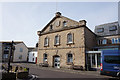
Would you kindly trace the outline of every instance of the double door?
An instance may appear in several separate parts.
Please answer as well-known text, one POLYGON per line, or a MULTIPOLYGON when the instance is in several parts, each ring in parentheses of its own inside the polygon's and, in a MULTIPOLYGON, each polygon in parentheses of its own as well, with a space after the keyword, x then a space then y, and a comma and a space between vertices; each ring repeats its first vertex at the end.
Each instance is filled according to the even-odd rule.
POLYGON ((60 68, 60 57, 56 56, 58 57, 54 57, 54 67, 56 68, 60 68))

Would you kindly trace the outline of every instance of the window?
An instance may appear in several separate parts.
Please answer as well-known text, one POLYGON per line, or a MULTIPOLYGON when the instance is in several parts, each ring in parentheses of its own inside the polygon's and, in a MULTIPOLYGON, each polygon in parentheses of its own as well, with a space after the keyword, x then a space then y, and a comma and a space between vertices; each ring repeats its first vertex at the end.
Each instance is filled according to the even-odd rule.
POLYGON ((9 50, 9 46, 7 46, 3 49, 8 50, 9 50))
POLYGON ((4 60, 6 58, 8 58, 8 54, 4 54, 3 56, 4 60))
POLYGON ((118 38, 113 39, 115 40, 115 43, 118 43, 118 38))
POLYGON ((67 26, 67 22, 65 20, 63 23, 63 27, 66 27, 67 26))
POLYGON ((44 46, 48 46, 48 38, 46 37, 44 42, 44 46))
POLYGON ((114 44, 114 38, 112 38, 112 44, 114 44))
POLYGON ((120 64, 120 56, 105 56, 104 61, 107 63, 116 64, 120 64))
POLYGON ((32 60, 34 61, 34 57, 32 60))
POLYGON ((22 59, 22 55, 21 56, 20 54, 19 59, 22 59))
POLYGON ((98 45, 101 45, 102 44, 102 40, 98 40, 98 45))
POLYGON ((117 30, 117 26, 111 26, 110 28, 109 26, 109 31, 113 31, 117 30))
POLYGON ((67 53, 67 61, 68 63, 72 63, 73 61, 73 56, 70 52, 68 55, 67 53))
POLYGON ((70 32, 67 36, 67 43, 73 43, 73 36, 70 32))
POLYGON ((120 38, 118 38, 119 42, 120 44, 120 38))
POLYGON ((47 55, 48 54, 44 53, 43 58, 43 62, 47 62, 47 55))
POLYGON ((20 48, 20 52, 23 52, 23 48, 20 48))
POLYGON ((50 25, 50 31, 53 30, 53 25, 50 25))
POLYGON ((99 33, 104 32, 104 28, 98 28, 97 31, 99 33))
POLYGON ((116 44, 119 43, 120 39, 118 38, 112 38, 112 44, 116 44))
POLYGON ((55 35, 55 45, 59 45, 60 41, 58 34, 56 37, 55 35))
POLYGON ((107 44, 107 40, 105 39, 103 39, 102 42, 102 44, 107 44))
POLYGON ((34 57, 34 52, 33 55, 34 57))

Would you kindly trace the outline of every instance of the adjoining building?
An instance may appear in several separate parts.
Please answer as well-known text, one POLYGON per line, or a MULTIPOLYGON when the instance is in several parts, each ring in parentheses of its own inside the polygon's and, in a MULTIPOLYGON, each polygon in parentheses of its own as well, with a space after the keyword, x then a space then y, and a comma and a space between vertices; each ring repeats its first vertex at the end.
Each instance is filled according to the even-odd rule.
POLYGON ((37 54, 38 52, 36 47, 28 47, 28 62, 33 63, 37 63, 37 54))
POLYGON ((95 33, 97 36, 96 37, 97 43, 96 47, 93 47, 93 51, 87 51, 86 53, 88 57, 87 60, 88 58, 87 62, 88 60, 87 64, 92 68, 96 68, 99 69, 100 67, 100 63, 101 51, 106 50, 120 50, 120 27, 118 23, 119 22, 111 22, 113 23, 108 23, 96 26, 95 27, 95 33))
POLYGON ((97 35, 96 40, 97 38, 97 47, 95 47, 95 51, 97 48, 98 51, 107 50, 120 50, 120 27, 118 23, 119 22, 114 22, 110 23, 99 25, 95 27, 95 34, 97 35))
MULTIPOLYGON (((21 41, 14 41, 15 50, 14 51, 12 54, 11 58, 11 62, 27 62, 27 58, 28 50, 27 46, 21 41)), ((1 43, 0 41, 0 46, 1 52, 0 52, 2 55, 2 62, 8 62, 8 61, 10 54, 11 46, 9 45, 13 42, 9 41, 2 41, 1 43)))
POLYGON ((86 51, 90 51, 94 49, 92 48, 95 47, 97 42, 96 41, 96 35, 86 26, 86 22, 85 20, 75 21, 66 17, 62 16, 60 12, 57 12, 54 18, 40 31, 38 31, 39 40, 38 45, 38 59, 37 64, 47 62, 51 67, 60 68, 62 67, 69 68, 73 65, 75 65, 82 66, 85 70, 87 66, 86 63, 86 51))

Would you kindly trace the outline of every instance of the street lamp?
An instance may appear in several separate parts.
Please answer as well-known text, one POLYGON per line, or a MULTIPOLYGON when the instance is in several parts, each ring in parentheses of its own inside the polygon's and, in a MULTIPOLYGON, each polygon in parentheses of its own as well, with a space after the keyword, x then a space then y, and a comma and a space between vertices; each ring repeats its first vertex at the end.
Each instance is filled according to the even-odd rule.
POLYGON ((10 66, 11 57, 12 55, 14 49, 15 51, 15 47, 14 44, 13 46, 14 42, 13 40, 12 43, 10 45, 10 53, 8 61, 8 72, 9 74, 10 66))

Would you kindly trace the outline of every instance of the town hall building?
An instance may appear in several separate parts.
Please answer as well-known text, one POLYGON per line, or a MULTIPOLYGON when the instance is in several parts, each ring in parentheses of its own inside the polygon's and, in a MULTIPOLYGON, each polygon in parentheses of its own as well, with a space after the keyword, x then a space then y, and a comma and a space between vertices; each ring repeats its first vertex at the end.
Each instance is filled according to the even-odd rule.
POLYGON ((86 60, 87 54, 86 56, 86 51, 90 51, 94 49, 92 48, 95 47, 97 42, 96 41, 96 34, 91 31, 86 25, 86 21, 85 20, 75 21, 66 17, 62 16, 60 12, 57 12, 55 15, 55 16, 42 30, 37 32, 39 37, 38 48, 38 57, 37 64, 44 63, 48 62, 49 66, 57 68, 69 68, 73 65, 75 65, 82 66, 85 70, 86 66, 86 60))

